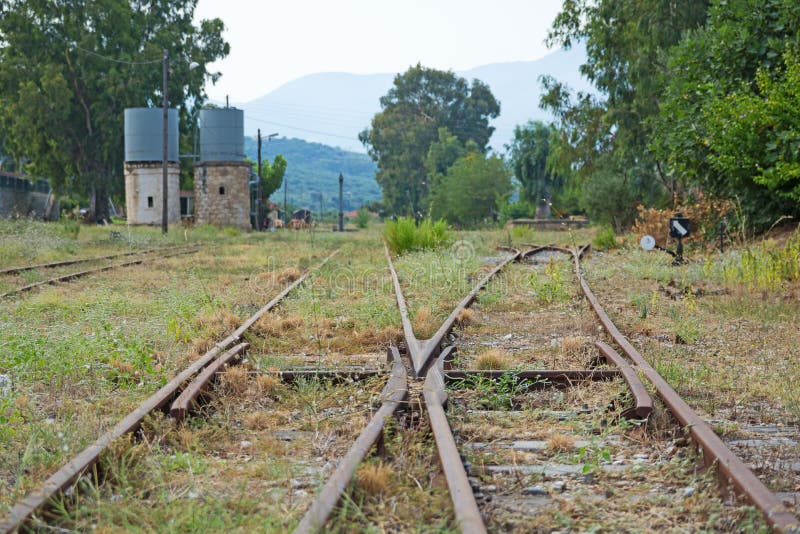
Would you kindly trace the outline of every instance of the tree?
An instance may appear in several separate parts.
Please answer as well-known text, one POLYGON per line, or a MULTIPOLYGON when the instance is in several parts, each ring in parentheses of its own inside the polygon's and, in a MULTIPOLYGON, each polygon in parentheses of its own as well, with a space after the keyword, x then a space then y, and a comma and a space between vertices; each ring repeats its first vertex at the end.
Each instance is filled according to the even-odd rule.
POLYGON ((493 130, 488 124, 490 119, 499 116, 500 107, 486 84, 474 79, 471 84, 451 72, 425 68, 418 65, 395 77, 393 87, 380 100, 382 111, 375 115, 369 128, 360 133, 360 139, 378 165, 376 178, 383 191, 383 201, 390 213, 420 213, 428 204, 430 185, 427 181, 426 161, 432 144, 440 140, 439 129, 443 127, 463 145, 471 140, 484 153, 493 130))
POLYGON ((281 187, 287 166, 287 161, 281 154, 277 154, 274 159, 271 166, 268 161, 262 161, 262 166, 260 179, 261 181, 261 188, 262 198, 268 198, 281 187))
POLYGON ((581 186, 597 172, 603 180, 608 172, 619 172, 625 175, 636 174, 638 182, 644 184, 645 201, 659 202, 659 185, 673 197, 680 191, 676 176, 665 173, 661 161, 654 157, 648 146, 652 125, 648 119, 659 115, 659 91, 663 88, 666 57, 665 51, 677 43, 685 32, 702 25, 706 16, 708 2, 701 0, 566 0, 554 23, 548 38, 549 44, 559 44, 569 48, 574 42, 585 41, 587 50, 587 62, 580 70, 598 88, 599 94, 578 94, 574 101, 568 88, 551 78, 543 79, 545 93, 541 104, 555 113, 558 121, 552 156, 552 166, 565 176, 573 173, 581 186))
POLYGON ((549 216, 549 206, 554 202, 558 203, 558 197, 565 187, 565 180, 561 175, 551 170, 548 161, 550 150, 550 138, 554 131, 553 127, 538 121, 531 121, 525 125, 515 127, 513 141, 507 148, 509 152, 508 156, 516 178, 523 185, 519 195, 523 200, 533 205, 542 207, 549 216))
POLYGON ((506 202, 511 191, 510 174, 501 158, 496 156, 486 157, 479 152, 471 151, 460 158, 450 167, 434 188, 431 195, 431 214, 434 219, 442 218, 451 223, 461 226, 472 226, 487 219, 492 220, 497 218, 499 205, 506 202))
POLYGON ((107 0, 90 1, 84 0, 5 0, 0 7, 0 121, 7 148, 18 161, 26 160, 25 170, 30 176, 48 179, 55 190, 62 193, 73 187, 92 199, 93 215, 96 220, 108 219, 107 197, 122 188, 123 146, 123 111, 127 107, 160 105, 161 99, 162 73, 162 50, 168 50, 171 58, 168 94, 173 105, 181 105, 181 120, 184 133, 192 130, 187 120, 206 98, 203 88, 206 79, 217 80, 220 74, 206 71, 206 65, 227 55, 230 46, 222 40, 223 23, 219 19, 205 20, 195 27, 192 22, 196 0, 156 0, 151 2, 107 0), (198 63, 198 68, 190 69, 190 62, 198 63), (186 109, 184 102, 190 102, 192 110, 186 109))
POLYGON ((710 8, 708 22, 702 29, 687 33, 682 41, 670 51, 661 111, 655 126, 651 147, 672 173, 683 175, 692 183, 714 196, 735 200, 747 222, 757 227, 767 228, 779 215, 800 215, 796 194, 797 182, 797 80, 797 59, 800 48, 800 5, 790 0, 715 0, 710 8))

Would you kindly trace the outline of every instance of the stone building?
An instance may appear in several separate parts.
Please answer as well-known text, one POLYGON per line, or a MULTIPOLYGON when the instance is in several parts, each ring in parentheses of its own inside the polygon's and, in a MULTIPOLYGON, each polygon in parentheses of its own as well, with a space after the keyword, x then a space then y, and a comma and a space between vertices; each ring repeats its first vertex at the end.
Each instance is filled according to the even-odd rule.
MULTIPOLYGON (((161 224, 163 205, 162 195, 163 187, 163 170, 161 162, 136 162, 134 163, 125 163, 124 169, 125 183, 125 194, 127 221, 130 224, 147 224, 156 225, 161 224)), ((167 190, 168 210, 168 223, 174 223, 180 221, 179 184, 179 166, 174 163, 168 163, 168 186, 167 190)))
POLYGON ((195 165, 194 173, 194 216, 195 224, 209 224, 247 229, 251 228, 250 213, 250 197, 249 182, 251 167, 249 163, 241 161, 204 161, 195 165))

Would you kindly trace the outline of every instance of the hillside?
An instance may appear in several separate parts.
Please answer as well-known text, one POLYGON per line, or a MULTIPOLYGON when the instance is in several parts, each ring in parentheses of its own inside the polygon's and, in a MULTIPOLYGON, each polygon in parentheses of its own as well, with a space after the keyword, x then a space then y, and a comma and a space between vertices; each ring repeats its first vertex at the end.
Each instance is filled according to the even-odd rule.
MULTIPOLYGON (((338 178, 340 171, 344 177, 344 201, 346 211, 381 198, 380 190, 375 180, 375 163, 365 154, 351 152, 318 143, 307 142, 301 139, 281 138, 274 138, 268 142, 264 141, 262 147, 262 158, 271 162, 276 154, 281 153, 288 161, 286 177, 289 202, 297 206, 309 207, 315 210, 319 208, 319 193, 323 195, 325 210, 338 207, 338 178)), ((257 140, 252 137, 245 137, 245 154, 254 161, 257 159, 257 140)), ((272 201, 283 203, 283 187, 272 195, 272 201)))
MULTIPOLYGON (((368 126, 374 114, 380 110, 379 99, 390 89, 395 73, 360 75, 344 73, 316 73, 296 79, 257 99, 237 106, 244 109, 246 134, 254 136, 257 129, 276 131, 286 135, 362 153, 366 150, 357 139, 358 133, 368 126)), ((538 60, 490 64, 456 73, 468 79, 478 78, 487 83, 501 104, 501 116, 492 123, 498 129, 490 142, 494 150, 500 150, 512 139, 514 126, 532 119, 549 120, 549 115, 537 107, 541 91, 539 77, 548 73, 575 89, 590 90, 589 84, 580 76, 579 67, 585 60, 585 50, 581 45, 568 51, 558 50, 538 60)))

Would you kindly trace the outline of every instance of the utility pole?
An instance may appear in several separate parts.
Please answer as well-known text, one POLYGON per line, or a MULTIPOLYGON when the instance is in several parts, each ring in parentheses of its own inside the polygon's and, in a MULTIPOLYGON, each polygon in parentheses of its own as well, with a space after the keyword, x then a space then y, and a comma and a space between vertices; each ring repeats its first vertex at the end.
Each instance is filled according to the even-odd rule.
POLYGON ((162 91, 163 95, 163 130, 162 163, 162 233, 167 235, 168 229, 168 94, 167 94, 169 59, 169 53, 167 49, 163 50, 163 87, 162 91))
POLYGON ((338 228, 339 232, 343 232, 343 219, 344 215, 343 210, 343 176, 341 172, 338 178, 339 184, 339 211, 338 228))
POLYGON ((261 216, 261 185, 262 163, 262 155, 261 157, 262 143, 261 130, 258 128, 257 149, 257 173, 256 196, 256 214, 255 218, 256 226, 256 231, 261 231, 262 227, 261 216))
POLYGON ((284 183, 284 227, 285 227, 289 220, 288 213, 287 192, 288 184, 289 183, 285 175, 283 179, 284 183))

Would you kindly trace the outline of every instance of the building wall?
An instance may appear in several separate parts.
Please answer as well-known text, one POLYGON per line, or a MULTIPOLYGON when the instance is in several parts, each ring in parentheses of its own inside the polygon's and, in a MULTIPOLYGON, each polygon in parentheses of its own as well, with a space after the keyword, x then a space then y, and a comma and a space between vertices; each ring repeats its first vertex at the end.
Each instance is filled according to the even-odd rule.
MULTIPOLYGON (((128 224, 147 224, 160 225, 162 221, 162 205, 163 173, 161 161, 150 163, 126 163, 124 171, 125 177, 125 192, 127 220, 128 224)), ((168 166, 168 223, 180 222, 179 177, 179 166, 171 162, 168 166)))
POLYGON ((194 198, 195 208, 195 223, 237 227, 241 229, 247 229, 251 228, 250 215, 250 195, 248 182, 250 177, 250 164, 243 162, 203 162, 195 165, 195 176, 194 180, 195 194, 194 198))
POLYGON ((0 216, 12 218, 26 218, 43 219, 46 211, 49 198, 49 194, 33 191, 18 191, 2 188, 0 188, 0 216))

